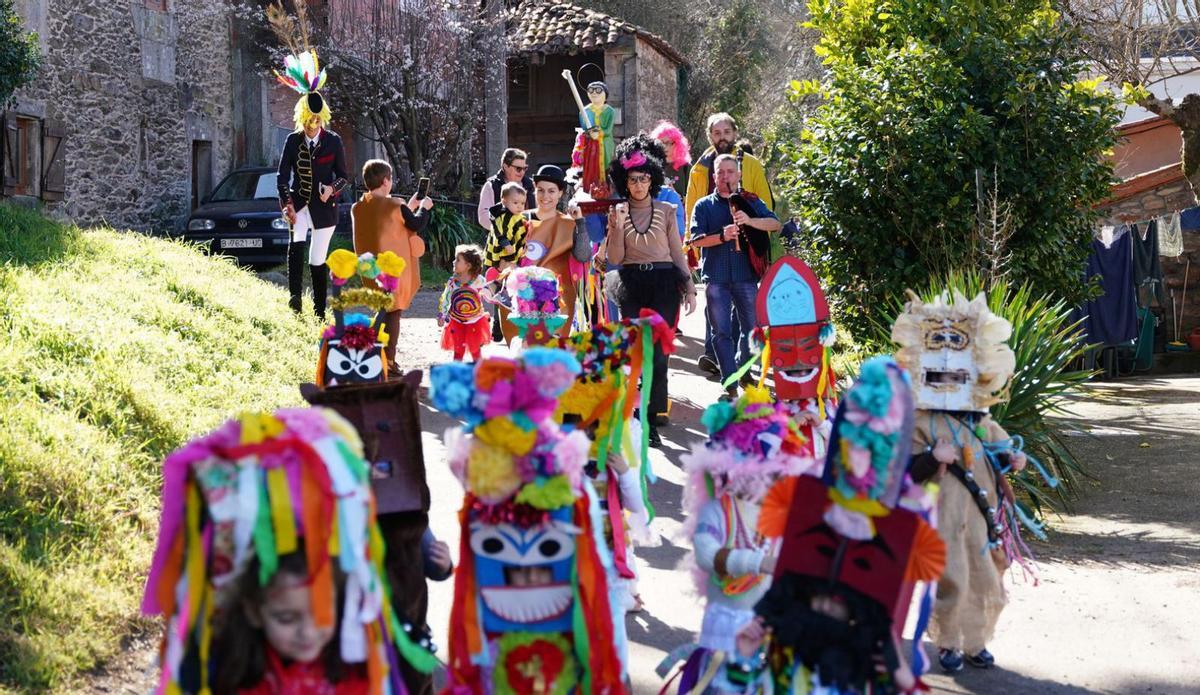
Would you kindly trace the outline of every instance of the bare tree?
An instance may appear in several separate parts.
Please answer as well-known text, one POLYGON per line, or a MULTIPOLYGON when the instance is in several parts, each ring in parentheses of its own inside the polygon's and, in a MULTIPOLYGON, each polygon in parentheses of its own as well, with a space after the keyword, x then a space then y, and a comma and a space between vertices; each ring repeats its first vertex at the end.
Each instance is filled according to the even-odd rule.
POLYGON ((1177 103, 1170 97, 1158 97, 1151 91, 1155 86, 1182 75, 1200 71, 1200 0, 1062 0, 1061 4, 1068 19, 1083 32, 1086 54, 1112 83, 1126 85, 1126 94, 1139 105, 1151 112, 1169 119, 1181 128, 1183 138, 1182 159, 1183 169, 1194 195, 1200 196, 1200 94, 1187 94, 1177 103))
POLYGON ((398 182, 407 186, 420 176, 429 176, 442 191, 457 191, 469 177, 463 154, 470 146, 476 120, 475 41, 478 19, 474 3, 463 0, 330 0, 323 46, 326 55, 341 69, 338 78, 338 104, 371 124, 397 173, 398 182))

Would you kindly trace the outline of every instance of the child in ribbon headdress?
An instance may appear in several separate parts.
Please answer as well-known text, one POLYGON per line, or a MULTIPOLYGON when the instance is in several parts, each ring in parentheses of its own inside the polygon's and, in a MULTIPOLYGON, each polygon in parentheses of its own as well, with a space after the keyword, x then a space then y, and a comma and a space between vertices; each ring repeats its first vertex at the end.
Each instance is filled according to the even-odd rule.
POLYGON ((163 507, 158 542, 143 601, 143 612, 166 617, 159 692, 274 693, 286 692, 367 693, 406 693, 398 661, 403 658, 420 671, 431 672, 436 662, 424 635, 411 635, 393 614, 382 559, 384 550, 377 525, 361 444, 351 425, 328 409, 296 409, 267 414, 246 414, 170 455, 164 463, 163 507))
POLYGON ((431 369, 432 399, 437 409, 465 421, 463 428, 446 432, 451 467, 466 489, 461 518, 462 532, 450 625, 448 693, 479 695, 486 693, 602 694, 625 695, 627 678, 616 652, 606 569, 608 554, 604 544, 596 494, 584 473, 590 442, 580 430, 566 434, 552 418, 560 395, 573 383, 581 367, 573 357, 561 350, 529 347, 519 359, 487 358, 473 365, 452 362, 431 369))

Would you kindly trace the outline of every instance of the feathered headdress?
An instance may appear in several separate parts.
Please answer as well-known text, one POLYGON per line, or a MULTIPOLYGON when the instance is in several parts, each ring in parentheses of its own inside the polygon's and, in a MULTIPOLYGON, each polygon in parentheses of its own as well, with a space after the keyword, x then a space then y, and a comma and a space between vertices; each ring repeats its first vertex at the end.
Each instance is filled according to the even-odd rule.
POLYGON ((333 118, 327 103, 319 92, 325 85, 327 77, 326 72, 320 65, 316 50, 310 46, 305 1, 295 3, 296 13, 295 18, 288 14, 280 1, 267 7, 267 17, 269 26, 290 53, 284 57, 284 71, 273 70, 278 82, 302 95, 294 108, 294 120, 297 128, 302 128, 314 116, 320 117, 322 125, 327 125, 333 118))
POLYGON ((167 618, 159 692, 208 692, 214 665, 208 662, 214 612, 242 609, 229 604, 231 587, 256 556, 260 584, 266 587, 276 573, 280 556, 303 550, 308 568, 313 617, 319 626, 332 626, 338 614, 333 565, 346 575, 339 637, 342 662, 365 664, 373 687, 382 692, 404 692, 395 650, 420 671, 431 672, 437 660, 407 635, 392 609, 383 561, 384 545, 374 517, 374 506, 360 440, 352 427, 333 411, 317 408, 246 414, 171 454, 164 462, 162 508, 158 541, 142 604, 143 613, 167 618), (200 666, 195 674, 184 663, 200 666))

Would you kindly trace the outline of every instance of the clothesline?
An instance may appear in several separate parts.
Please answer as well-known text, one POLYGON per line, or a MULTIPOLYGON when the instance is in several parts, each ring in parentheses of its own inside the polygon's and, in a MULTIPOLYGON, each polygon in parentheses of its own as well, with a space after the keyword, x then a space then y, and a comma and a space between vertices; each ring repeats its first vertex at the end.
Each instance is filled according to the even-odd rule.
POLYGON ((1147 236, 1153 232, 1158 238, 1158 250, 1160 256, 1175 258, 1183 254, 1182 219, 1183 212, 1176 212, 1133 223, 1123 223, 1119 225, 1101 225, 1094 234, 1094 238, 1098 239, 1108 248, 1125 233, 1130 230, 1138 230, 1140 239, 1145 240, 1147 236))

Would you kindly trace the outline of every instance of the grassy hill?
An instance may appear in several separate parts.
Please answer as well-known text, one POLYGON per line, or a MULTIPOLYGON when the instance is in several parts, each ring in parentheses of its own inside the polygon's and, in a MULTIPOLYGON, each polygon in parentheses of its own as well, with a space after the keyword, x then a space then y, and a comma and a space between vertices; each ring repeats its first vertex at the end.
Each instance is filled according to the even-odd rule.
POLYGON ((181 244, 113 230, 82 230, 57 224, 29 211, 0 205, 0 692, 71 691, 79 675, 119 651, 122 638, 154 626, 138 616, 140 596, 156 529, 161 460, 174 448, 241 411, 301 404, 296 384, 311 379, 319 327, 313 318, 298 319, 286 307, 286 292, 225 261, 181 244))

